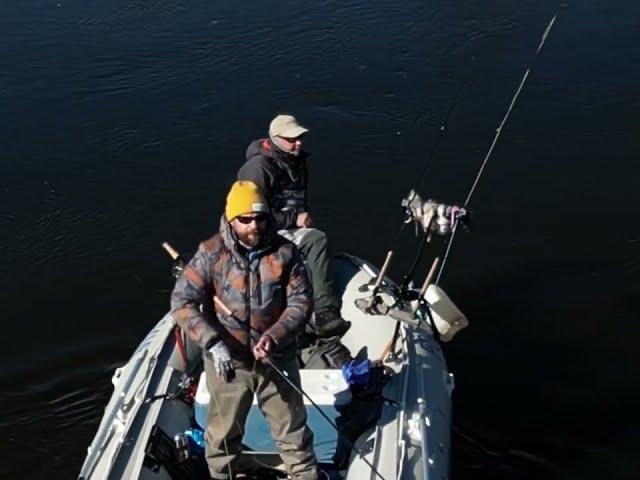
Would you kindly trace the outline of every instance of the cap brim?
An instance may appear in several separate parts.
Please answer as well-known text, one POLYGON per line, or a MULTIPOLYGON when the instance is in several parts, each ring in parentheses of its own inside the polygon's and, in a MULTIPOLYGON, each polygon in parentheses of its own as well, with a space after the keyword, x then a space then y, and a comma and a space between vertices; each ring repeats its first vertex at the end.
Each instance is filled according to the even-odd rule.
POLYGON ((296 138, 308 132, 309 130, 301 126, 295 126, 285 130, 277 136, 288 138, 296 138))

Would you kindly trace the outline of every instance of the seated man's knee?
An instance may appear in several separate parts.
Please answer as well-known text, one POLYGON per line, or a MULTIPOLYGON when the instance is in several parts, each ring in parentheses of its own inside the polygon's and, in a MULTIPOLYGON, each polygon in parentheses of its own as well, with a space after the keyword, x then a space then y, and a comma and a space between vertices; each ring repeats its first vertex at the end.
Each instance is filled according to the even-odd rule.
POLYGON ((327 236, 323 231, 315 229, 311 229, 303 238, 301 243, 305 243, 310 245, 312 244, 322 246, 326 246, 327 242, 327 236))

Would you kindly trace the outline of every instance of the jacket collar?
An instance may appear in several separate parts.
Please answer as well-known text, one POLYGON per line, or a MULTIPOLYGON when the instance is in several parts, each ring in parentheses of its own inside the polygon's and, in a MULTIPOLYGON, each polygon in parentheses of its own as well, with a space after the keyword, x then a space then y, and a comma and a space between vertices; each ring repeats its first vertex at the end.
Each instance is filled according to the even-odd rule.
POLYGON ((260 141, 260 152, 264 155, 286 164, 287 165, 296 165, 302 160, 306 160, 309 155, 306 151, 302 150, 299 155, 295 156, 280 149, 276 146, 270 138, 265 138, 260 141))
MULTIPOLYGON (((238 261, 244 264, 248 262, 248 256, 243 253, 248 250, 241 246, 225 215, 223 214, 220 220, 220 234, 225 245, 238 261)), ((250 257, 261 257, 273 247, 276 233, 274 227, 274 223, 270 215, 267 221, 267 226, 264 237, 260 244, 254 250, 254 254, 250 257)))

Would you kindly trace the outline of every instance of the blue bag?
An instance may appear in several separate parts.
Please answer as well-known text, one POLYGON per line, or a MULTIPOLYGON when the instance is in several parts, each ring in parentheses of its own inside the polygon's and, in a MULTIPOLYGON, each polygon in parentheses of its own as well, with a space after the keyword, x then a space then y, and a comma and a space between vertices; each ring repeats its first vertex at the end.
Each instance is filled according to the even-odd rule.
POLYGON ((360 360, 350 360, 342 365, 342 371, 345 381, 351 386, 364 386, 369 384, 371 375, 372 365, 370 359, 360 360))

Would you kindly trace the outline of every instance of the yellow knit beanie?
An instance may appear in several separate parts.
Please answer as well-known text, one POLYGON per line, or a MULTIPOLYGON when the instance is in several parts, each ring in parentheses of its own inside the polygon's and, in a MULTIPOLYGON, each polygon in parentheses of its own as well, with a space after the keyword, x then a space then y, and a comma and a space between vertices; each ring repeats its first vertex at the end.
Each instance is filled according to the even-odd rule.
POLYGON ((228 221, 232 220, 238 216, 250 213, 263 213, 268 211, 267 204, 259 191, 257 186, 251 181, 236 181, 232 186, 227 196, 226 203, 225 214, 228 221))

